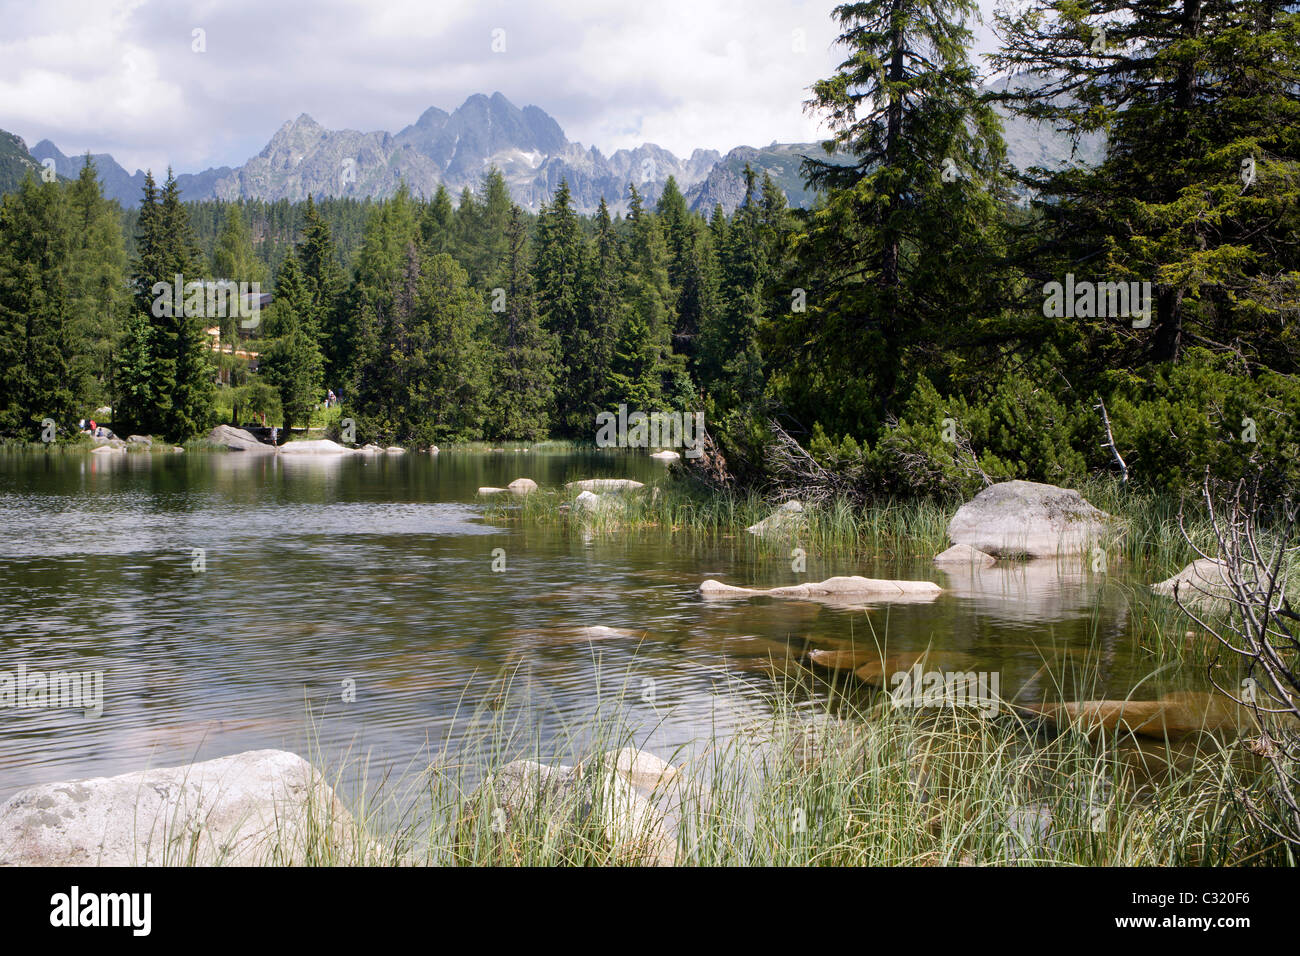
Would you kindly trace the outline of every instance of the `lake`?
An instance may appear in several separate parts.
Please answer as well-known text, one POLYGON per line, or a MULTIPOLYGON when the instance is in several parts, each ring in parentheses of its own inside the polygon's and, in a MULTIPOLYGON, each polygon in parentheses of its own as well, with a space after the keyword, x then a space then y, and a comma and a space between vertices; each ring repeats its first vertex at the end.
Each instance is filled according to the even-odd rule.
MULTIPOLYGON (((475 489, 530 476, 545 488, 587 476, 659 480, 667 468, 638 452, 495 452, 447 450, 440 454, 302 460, 201 452, 171 455, 0 455, 0 595, 6 611, 0 630, 0 669, 104 671, 104 710, 98 718, 70 709, 0 709, 0 799, 37 782, 106 775, 269 747, 369 758, 371 776, 417 770, 503 714, 544 752, 570 753, 576 728, 617 701, 638 745, 664 755, 762 717, 775 656, 887 639, 890 651, 933 647, 962 652, 971 669, 1000 673, 1002 696, 1028 702, 1044 699, 1070 660, 1094 659, 1096 687, 1124 697, 1154 668, 1130 634, 1150 598, 1144 581, 1046 562, 947 575, 921 554, 865 560, 808 552, 806 574, 792 572, 788 546, 764 545, 751 535, 715 536, 658 530, 592 534, 575 522, 542 527, 489 520, 475 489), (929 579, 947 589, 934 602, 863 607, 767 598, 703 600, 696 590, 704 578, 768 587, 839 574, 929 579), (632 631, 590 637, 591 625, 632 631)), ((1148 698, 1195 679, 1184 673, 1145 683, 1135 697, 1148 698)))

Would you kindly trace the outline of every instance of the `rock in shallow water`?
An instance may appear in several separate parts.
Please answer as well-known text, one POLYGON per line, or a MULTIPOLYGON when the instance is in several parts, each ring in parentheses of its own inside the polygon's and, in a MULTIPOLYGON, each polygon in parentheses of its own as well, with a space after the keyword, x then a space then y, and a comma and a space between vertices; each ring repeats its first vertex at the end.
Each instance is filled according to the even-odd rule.
POLYGON ((565 488, 569 490, 578 489, 583 492, 622 492, 636 490, 644 487, 643 483, 629 479, 599 478, 579 480, 566 483, 565 488))
POLYGON ((327 439, 313 439, 309 440, 297 440, 288 442, 279 448, 279 454, 292 456, 305 455, 321 455, 325 456, 340 455, 351 455, 356 454, 356 450, 327 439))
POLYGON ((747 528, 748 533, 760 535, 793 533, 801 528, 804 520, 802 504, 798 501, 787 501, 766 518, 747 528))
POLYGON ((227 448, 232 451, 240 451, 261 454, 273 454, 277 450, 273 447, 262 443, 248 431, 227 425, 218 425, 211 430, 207 436, 206 441, 211 444, 227 448))
POLYGON ((702 595, 713 597, 769 596, 791 598, 802 598, 843 595, 863 595, 881 599, 915 597, 927 599, 937 596, 943 591, 937 584, 927 581, 890 580, 874 579, 856 576, 836 576, 822 581, 764 589, 740 587, 729 585, 710 579, 703 582, 698 589, 702 595))
POLYGON ((1077 491, 1041 483, 1016 480, 999 483, 986 488, 958 510, 948 527, 948 537, 956 545, 966 545, 995 557, 1044 557, 1062 554, 1078 554, 1093 546, 1104 536, 1113 517, 1091 506, 1077 491))
POLYGON ((1171 578, 1150 586, 1154 593, 1176 598, 1184 605, 1205 610, 1226 609, 1233 594, 1227 578, 1227 566, 1222 560, 1208 559, 1199 559, 1189 564, 1171 578))

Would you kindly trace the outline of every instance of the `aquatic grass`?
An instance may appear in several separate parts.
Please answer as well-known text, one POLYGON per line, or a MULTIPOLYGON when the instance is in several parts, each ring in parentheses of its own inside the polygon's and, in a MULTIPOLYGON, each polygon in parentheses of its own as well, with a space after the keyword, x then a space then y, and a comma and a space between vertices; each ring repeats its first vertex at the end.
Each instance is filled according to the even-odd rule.
MULTIPOLYGON (((1235 794, 1258 783, 1254 771, 1231 741, 1203 740, 1190 752, 1159 757, 1156 744, 1135 749, 1123 732, 1094 738, 1069 727, 1057 731, 1008 707, 996 717, 965 709, 923 710, 895 706, 884 696, 814 695, 796 679, 767 683, 730 678, 722 694, 754 716, 733 733, 714 732, 660 756, 681 769, 675 784, 642 794, 655 819, 666 823, 676 865, 722 866, 997 865, 1294 865, 1284 848, 1257 836, 1235 794)), ((621 680, 597 682, 593 712, 579 722, 559 727, 545 747, 537 734, 537 708, 547 709, 510 671, 496 678, 500 695, 488 694, 465 715, 477 727, 455 753, 440 753, 423 769, 368 786, 364 760, 351 773, 330 773, 337 794, 359 789, 349 826, 341 831, 324 806, 309 816, 321 822, 281 842, 267 863, 308 862, 314 865, 641 865, 663 861, 649 835, 609 826, 609 754, 628 746, 642 748, 649 730, 634 733, 625 708, 636 677, 630 670, 621 680), (548 767, 583 765, 582 785, 567 790, 539 788, 533 801, 504 821, 494 791, 483 782, 520 758, 548 767)), ((1085 692, 1098 659, 1081 669, 1073 689, 1061 683, 1062 692, 1085 692)), ((325 767, 325 756, 317 750, 312 763, 325 767)))
MULTIPOLYGON (((911 558, 932 556, 948 548, 947 527, 960 503, 921 499, 887 499, 861 507, 843 498, 807 507, 787 531, 766 535, 746 535, 746 529, 771 515, 779 504, 751 491, 714 490, 668 475, 642 490, 621 494, 603 494, 601 508, 583 512, 570 509, 578 493, 564 489, 544 489, 522 498, 495 496, 484 501, 487 518, 509 524, 556 526, 566 523, 584 533, 609 533, 655 529, 668 532, 711 537, 746 536, 762 554, 786 553, 793 543, 812 551, 856 557, 911 558)), ((1094 478, 1080 484, 1078 489, 1090 502, 1118 519, 1098 544, 1109 567, 1129 566, 1154 582, 1171 576, 1197 557, 1193 545, 1207 551, 1215 545, 1212 531, 1201 501, 1127 488, 1110 478, 1094 478)), ((1089 552, 1078 557, 1090 562, 1095 556, 1089 552)))

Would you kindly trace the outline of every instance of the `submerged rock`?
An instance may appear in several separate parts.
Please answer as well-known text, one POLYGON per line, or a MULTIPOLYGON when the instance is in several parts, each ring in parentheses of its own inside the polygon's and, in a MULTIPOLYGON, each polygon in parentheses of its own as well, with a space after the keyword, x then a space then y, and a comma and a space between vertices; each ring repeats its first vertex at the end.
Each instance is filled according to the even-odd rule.
POLYGON ((965 652, 928 650, 914 651, 904 651, 886 654, 878 647, 861 647, 844 650, 813 650, 808 654, 812 663, 835 670, 853 670, 860 680, 876 686, 888 686, 894 675, 912 670, 917 664, 930 671, 940 671, 964 668, 971 660, 965 652))
POLYGON ((1173 692, 1155 700, 1096 700, 1022 706, 1023 711, 1044 717, 1058 725, 1079 724, 1081 730, 1091 733, 1120 729, 1139 735, 1161 739, 1203 732, 1213 733, 1230 732, 1246 725, 1250 718, 1249 711, 1223 695, 1203 692, 1173 692))
POLYGON ((306 862, 302 851, 309 838, 329 839, 333 846, 347 848, 356 835, 351 816, 313 766, 293 753, 261 749, 181 767, 137 771, 121 775, 39 785, 23 790, 0 807, 0 865, 96 866, 253 864, 306 862))
POLYGON ((948 536, 954 544, 965 545, 996 557, 1041 557, 1083 552, 1102 538, 1113 517, 1091 506, 1077 491, 1041 483, 1016 480, 993 485, 983 490, 958 510, 948 527, 948 536))
POLYGON ((788 501, 779 506, 771 515, 746 529, 749 533, 761 535, 772 534, 792 533, 802 527, 803 517, 803 507, 800 501, 788 501))
POLYGON ((965 567, 973 566, 980 567, 988 567, 996 563, 996 559, 991 555, 965 544, 956 544, 934 558, 933 563, 938 566, 965 567))
POLYGON ((1215 559, 1199 559, 1189 564, 1171 578, 1150 586, 1154 593, 1176 598, 1183 604, 1205 610, 1226 609, 1230 604, 1232 592, 1227 576, 1227 566, 1223 561, 1215 559))
POLYGON ((565 488, 569 490, 578 489, 584 492, 610 492, 615 493, 636 490, 644 487, 643 483, 629 479, 599 478, 597 479, 585 479, 566 483, 565 488))

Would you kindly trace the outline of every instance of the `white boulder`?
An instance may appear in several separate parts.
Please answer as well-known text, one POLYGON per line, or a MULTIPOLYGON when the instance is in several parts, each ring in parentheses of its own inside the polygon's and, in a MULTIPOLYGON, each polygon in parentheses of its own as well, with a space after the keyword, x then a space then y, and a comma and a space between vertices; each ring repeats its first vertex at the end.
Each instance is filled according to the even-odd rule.
POLYGON ((0 806, 0 865, 95 866, 174 865, 240 865, 305 862, 307 842, 321 838, 346 849, 357 834, 351 816, 313 766, 293 753, 261 749, 185 766, 132 772, 118 776, 45 784, 24 789, 0 806))
POLYGON ((768 517, 747 528, 748 533, 759 535, 793 533, 801 527, 804 519, 802 503, 798 501, 787 501, 781 505, 768 517))
POLYGON ((493 814, 499 808, 504 818, 503 835, 508 838, 512 829, 542 818, 552 836, 567 832, 571 834, 594 822, 613 851, 633 861, 671 866, 675 857, 675 848, 662 814, 612 765, 604 773, 584 772, 584 767, 550 767, 528 760, 517 760, 503 767, 480 787, 479 798, 488 802, 493 814))
POLYGON ((278 451, 282 455, 294 456, 299 455, 351 455, 356 453, 354 449, 327 439, 313 439, 291 441, 279 447, 278 451))
POLYGON ((566 483, 565 487, 569 490, 578 489, 584 492, 622 492, 635 490, 645 487, 643 483, 629 479, 599 478, 580 480, 566 483))
POLYGON ((248 431, 227 425, 218 425, 209 432, 206 439, 208 443, 226 448, 231 451, 239 451, 260 454, 274 454, 277 450, 272 446, 262 443, 248 431))
POLYGON ((1064 554, 1077 554, 1089 549, 1104 536, 1113 517, 1092 506, 1076 491, 1041 483, 1015 480, 995 484, 983 490, 958 510, 948 526, 948 536, 954 544, 963 544, 996 557, 1046 557, 1064 554))
POLYGON ((1186 605, 1202 609, 1214 609, 1227 607, 1232 597, 1232 592, 1227 575, 1227 566, 1223 561, 1214 559, 1198 559, 1189 564, 1171 578, 1150 586, 1154 593, 1175 598, 1186 605))

